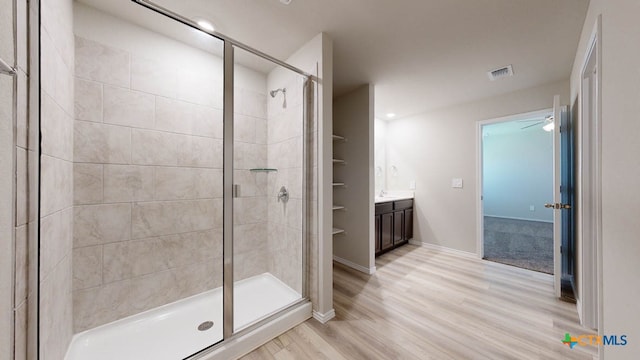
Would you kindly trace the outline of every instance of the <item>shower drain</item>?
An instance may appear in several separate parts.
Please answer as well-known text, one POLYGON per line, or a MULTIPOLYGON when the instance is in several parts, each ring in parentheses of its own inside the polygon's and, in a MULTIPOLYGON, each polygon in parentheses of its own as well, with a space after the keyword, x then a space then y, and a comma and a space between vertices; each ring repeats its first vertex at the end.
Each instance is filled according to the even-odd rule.
POLYGON ((208 330, 213 327, 214 324, 213 321, 205 321, 199 325, 197 329, 200 331, 204 331, 208 330))

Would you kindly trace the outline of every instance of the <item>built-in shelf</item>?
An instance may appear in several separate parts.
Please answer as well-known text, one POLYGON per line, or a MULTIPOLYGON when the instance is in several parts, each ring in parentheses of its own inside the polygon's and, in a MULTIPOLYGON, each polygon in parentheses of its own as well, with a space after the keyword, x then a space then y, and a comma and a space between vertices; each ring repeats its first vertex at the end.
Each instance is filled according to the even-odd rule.
POLYGON ((278 170, 274 168, 253 168, 249 170, 253 172, 277 172, 278 170))
MULTIPOLYGON (((336 158, 332 158, 333 165, 346 165, 346 161, 342 159, 336 158)), ((332 136, 333 141, 346 142, 346 137, 334 134, 332 136)), ((341 234, 345 234, 345 230, 343 229, 332 227, 332 234, 334 235, 341 234)), ((343 182, 333 182, 333 188, 347 187, 345 186, 347 185, 343 182)), ((334 204, 331 209, 335 211, 338 210, 343 210, 346 208, 343 206, 334 204)))

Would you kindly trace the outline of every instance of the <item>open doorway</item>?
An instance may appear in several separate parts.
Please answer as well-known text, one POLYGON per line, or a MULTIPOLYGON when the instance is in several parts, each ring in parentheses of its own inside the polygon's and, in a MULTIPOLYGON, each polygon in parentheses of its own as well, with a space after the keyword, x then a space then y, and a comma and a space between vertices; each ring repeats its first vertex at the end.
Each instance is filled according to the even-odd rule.
POLYGON ((546 110, 488 121, 480 124, 481 146, 481 169, 482 253, 484 259, 549 274, 554 273, 553 211, 544 207, 545 203, 553 197, 553 110, 546 110))

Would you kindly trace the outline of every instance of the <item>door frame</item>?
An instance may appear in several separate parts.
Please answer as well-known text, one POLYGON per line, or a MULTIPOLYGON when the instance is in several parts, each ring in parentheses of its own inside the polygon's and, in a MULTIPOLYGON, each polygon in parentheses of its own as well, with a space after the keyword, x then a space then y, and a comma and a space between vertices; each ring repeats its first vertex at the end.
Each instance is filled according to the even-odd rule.
POLYGON ((600 15, 596 19, 580 69, 580 84, 578 90, 579 111, 577 161, 578 168, 576 180, 579 204, 576 216, 578 224, 578 257, 581 261, 577 264, 578 286, 577 308, 582 325, 596 330, 602 321, 602 208, 601 160, 602 156, 601 143, 602 95, 602 80, 601 69, 602 49, 601 40, 602 20, 600 15), (593 79, 596 83, 592 84, 593 79))
MULTIPOLYGON (((486 125, 512 121, 529 117, 529 118, 547 115, 553 112, 553 108, 546 109, 523 113, 496 118, 477 121, 476 124, 476 212, 477 216, 476 223, 476 255, 481 260, 484 256, 484 217, 482 193, 483 185, 483 148, 482 127, 486 125)), ((555 246, 554 249, 554 258, 560 254, 555 254, 555 246)))

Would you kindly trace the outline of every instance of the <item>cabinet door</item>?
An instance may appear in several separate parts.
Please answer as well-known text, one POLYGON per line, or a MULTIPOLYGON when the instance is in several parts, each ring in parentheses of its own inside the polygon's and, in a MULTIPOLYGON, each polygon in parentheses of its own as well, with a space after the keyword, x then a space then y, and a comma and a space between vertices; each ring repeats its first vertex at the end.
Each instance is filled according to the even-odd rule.
POLYGON ((381 250, 385 250, 393 247, 393 232, 394 218, 393 213, 381 214, 381 250))
POLYGON ((413 209, 407 209, 403 212, 405 213, 404 220, 404 238, 405 240, 409 240, 413 238, 413 209))
POLYGON ((393 213, 394 222, 393 239, 393 244, 395 245, 400 243, 404 241, 404 235, 403 237, 404 229, 404 211, 397 211, 393 213))
POLYGON ((380 252, 381 250, 381 215, 377 215, 376 217, 375 215, 375 235, 374 239, 375 247, 375 252, 376 254, 380 252))

